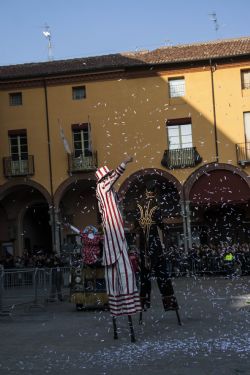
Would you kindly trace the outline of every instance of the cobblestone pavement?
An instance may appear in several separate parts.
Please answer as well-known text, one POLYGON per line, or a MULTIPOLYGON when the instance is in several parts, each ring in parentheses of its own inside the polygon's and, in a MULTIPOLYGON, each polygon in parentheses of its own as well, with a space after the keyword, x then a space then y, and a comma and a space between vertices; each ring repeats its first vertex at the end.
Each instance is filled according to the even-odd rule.
POLYGON ((118 375, 140 374, 147 375, 171 374, 186 375, 227 375, 250 374, 250 335, 249 331, 250 315, 250 277, 244 277, 233 280, 222 278, 179 278, 173 281, 180 307, 180 313, 183 325, 178 327, 175 312, 164 312, 162 307, 158 290, 154 284, 152 306, 150 310, 143 314, 143 325, 138 325, 138 317, 133 318, 137 339, 136 343, 131 344, 129 338, 127 318, 123 317, 118 319, 119 339, 114 341, 112 337, 112 322, 108 312, 100 311, 76 312, 74 306, 67 301, 50 303, 45 306, 46 310, 17 308, 11 317, 0 317, 0 338, 1 342, 0 359, 0 374, 31 375, 49 374, 118 375))

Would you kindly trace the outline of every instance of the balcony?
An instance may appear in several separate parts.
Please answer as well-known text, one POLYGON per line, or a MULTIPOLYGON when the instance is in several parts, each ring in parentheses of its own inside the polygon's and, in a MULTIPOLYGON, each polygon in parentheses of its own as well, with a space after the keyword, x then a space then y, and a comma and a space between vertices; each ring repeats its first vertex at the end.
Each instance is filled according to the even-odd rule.
POLYGON ((250 163, 250 142, 246 142, 244 143, 236 144, 236 151, 237 159, 237 163, 243 167, 250 163))
POLYGON ((81 155, 77 157, 74 156, 74 154, 69 154, 68 157, 68 163, 69 173, 73 173, 84 172, 92 171, 97 169, 97 152, 94 152, 90 154, 92 155, 87 156, 81 155))
POLYGON ((197 153, 196 147, 189 147, 191 148, 173 149, 169 150, 165 150, 164 153, 161 163, 163 166, 169 169, 176 169, 193 167, 200 163, 202 159, 198 152, 197 153))
POLYGON ((22 160, 12 160, 12 157, 5 157, 3 158, 3 162, 4 176, 8 178, 11 177, 25 176, 29 176, 34 175, 34 156, 32 155, 28 155, 28 159, 22 160))

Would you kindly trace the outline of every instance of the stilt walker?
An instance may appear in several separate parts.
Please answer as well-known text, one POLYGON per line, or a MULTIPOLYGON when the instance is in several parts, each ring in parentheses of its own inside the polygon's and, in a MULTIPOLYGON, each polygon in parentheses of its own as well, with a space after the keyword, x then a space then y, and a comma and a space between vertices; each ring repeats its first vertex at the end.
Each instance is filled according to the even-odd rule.
POLYGON ((116 340, 118 337, 117 332, 116 317, 119 316, 127 315, 130 331, 131 341, 134 342, 135 338, 131 315, 141 311, 140 299, 137 288, 135 277, 128 255, 127 243, 125 237, 123 220, 119 209, 116 197, 116 192, 113 186, 120 176, 124 173, 127 163, 132 162, 132 157, 128 157, 125 161, 120 164, 117 169, 110 171, 107 166, 101 167, 96 171, 97 185, 96 194, 101 215, 104 235, 103 263, 105 267, 105 277, 110 310, 113 319, 114 337, 116 340))
MULTIPOLYGON (((151 279, 152 275, 156 278, 158 287, 161 294, 164 310, 167 311, 172 310, 176 312, 178 324, 181 325, 180 317, 178 312, 179 308, 170 277, 168 276, 167 269, 166 256, 164 252, 165 247, 163 243, 162 226, 162 216, 160 206, 156 196, 155 187, 155 183, 153 182, 148 184, 145 194, 145 200, 138 205, 138 212, 137 223, 135 226, 139 229, 140 237, 140 267, 141 271, 140 284, 140 295, 142 308, 145 312, 151 305, 151 279)), ((142 313, 141 311, 139 323, 142 323, 142 313)))

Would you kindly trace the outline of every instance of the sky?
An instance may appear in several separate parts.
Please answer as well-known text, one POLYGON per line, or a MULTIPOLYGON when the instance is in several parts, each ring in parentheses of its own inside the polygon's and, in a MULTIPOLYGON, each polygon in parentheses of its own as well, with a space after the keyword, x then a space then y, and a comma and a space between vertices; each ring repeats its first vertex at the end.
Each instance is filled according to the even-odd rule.
POLYGON ((48 40, 43 34, 46 25, 50 27, 53 60, 57 60, 141 50, 151 50, 168 45, 175 45, 222 39, 250 36, 250 0, 174 0, 55 0, 0 0, 0 66, 24 63, 48 61, 49 57, 48 48, 48 40), (215 23, 210 15, 215 11, 219 28, 215 31, 215 23))

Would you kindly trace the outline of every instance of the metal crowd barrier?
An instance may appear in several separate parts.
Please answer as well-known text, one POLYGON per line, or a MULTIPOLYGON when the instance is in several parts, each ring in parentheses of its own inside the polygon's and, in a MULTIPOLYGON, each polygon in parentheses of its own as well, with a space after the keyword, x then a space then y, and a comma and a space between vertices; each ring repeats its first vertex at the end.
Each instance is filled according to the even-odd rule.
POLYGON ((0 315, 6 315, 9 311, 9 313, 16 307, 22 305, 27 305, 29 309, 34 308, 39 308, 44 309, 45 303, 61 299, 61 300, 68 294, 69 282, 69 277, 70 267, 51 268, 36 268, 14 269, 4 269, 0 266, 0 315))
MULTIPOLYGON (((4 269, 0 264, 0 316, 7 315, 19 305, 26 305, 30 308, 44 308, 46 302, 50 302, 62 299, 69 295, 69 283, 70 267, 50 268, 36 268, 14 269, 4 269)), ((180 259, 168 260, 167 265, 168 275, 176 277, 194 275, 202 275, 206 274, 213 275, 226 275, 230 270, 225 265, 222 258, 218 257, 206 257, 196 258, 189 257, 180 259)), ((231 272, 237 272, 238 275, 250 274, 250 262, 246 262, 240 265, 236 263, 233 266, 231 272)))
MULTIPOLYGON (((228 274, 230 266, 226 265, 223 258, 217 256, 211 257, 207 257, 205 256, 200 258, 180 258, 173 260, 167 261, 167 269, 170 276, 180 276, 197 275, 197 276, 206 274, 209 275, 223 275, 228 274)), ((236 260, 231 263, 231 272, 240 275, 250 275, 250 262, 240 262, 236 260)))

